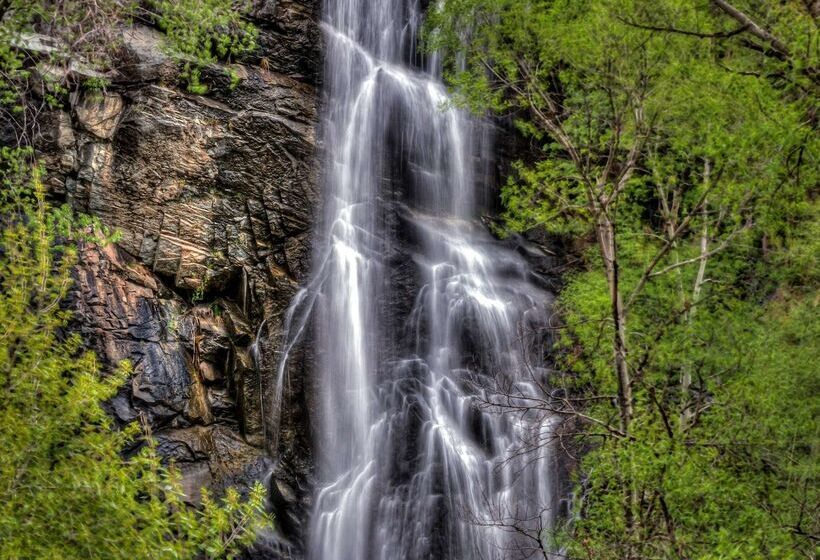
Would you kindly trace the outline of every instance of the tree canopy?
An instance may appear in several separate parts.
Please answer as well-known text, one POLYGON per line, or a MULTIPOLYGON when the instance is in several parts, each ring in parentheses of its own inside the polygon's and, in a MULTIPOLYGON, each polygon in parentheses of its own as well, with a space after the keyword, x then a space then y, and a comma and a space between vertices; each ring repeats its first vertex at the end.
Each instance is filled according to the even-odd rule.
POLYGON ((427 45, 447 51, 446 73, 458 105, 509 118, 530 141, 531 153, 515 164, 503 192, 507 231, 535 229, 587 239, 582 265, 570 275, 559 297, 558 358, 550 384, 567 390, 546 396, 537 406, 564 416, 575 443, 582 449, 577 481, 576 520, 557 535, 541 535, 545 548, 562 545, 577 558, 800 558, 815 555, 818 541, 818 382, 812 356, 817 354, 817 87, 817 3, 797 1, 763 2, 708 0, 442 0, 428 22, 427 45))

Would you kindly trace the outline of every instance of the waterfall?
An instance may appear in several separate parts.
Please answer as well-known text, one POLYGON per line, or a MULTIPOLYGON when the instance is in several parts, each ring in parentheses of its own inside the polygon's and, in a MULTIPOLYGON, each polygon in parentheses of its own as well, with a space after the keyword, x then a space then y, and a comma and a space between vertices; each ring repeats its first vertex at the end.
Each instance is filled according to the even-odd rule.
MULTIPOLYGON (((528 399, 542 393, 545 371, 540 362, 549 295, 529 283, 527 263, 514 252, 501 246, 477 221, 480 177, 485 162, 479 154, 489 141, 485 124, 447 106, 447 94, 440 82, 435 56, 425 60, 415 52, 422 12, 418 0, 325 0, 323 28, 326 37, 325 106, 323 118, 324 210, 316 245, 312 281, 297 298, 299 325, 286 327, 286 332, 302 332, 310 314, 315 334, 317 404, 315 423, 317 487, 308 535, 308 557, 314 560, 544 558, 533 542, 512 530, 512 524, 534 533, 552 523, 554 498, 549 444, 530 449, 532 443, 550 441, 552 418, 525 410, 528 399), (500 391, 507 407, 497 407, 500 391)), ((294 340, 284 341, 285 360, 294 340)), ((277 386, 285 372, 283 361, 277 386)))

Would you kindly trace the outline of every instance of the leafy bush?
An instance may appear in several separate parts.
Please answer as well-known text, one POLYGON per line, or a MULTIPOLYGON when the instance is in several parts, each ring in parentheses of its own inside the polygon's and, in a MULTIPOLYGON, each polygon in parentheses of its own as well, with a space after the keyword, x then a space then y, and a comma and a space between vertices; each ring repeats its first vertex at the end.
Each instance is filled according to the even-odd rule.
POLYGON ((240 15, 243 9, 247 9, 247 3, 242 3, 239 9, 230 2, 223 0, 154 0, 152 4, 157 12, 159 26, 169 38, 173 51, 182 56, 185 61, 184 75, 188 81, 190 92, 203 94, 208 90, 200 81, 200 73, 199 69, 201 65, 240 56, 250 52, 255 48, 256 30, 250 23, 241 20, 240 15), (196 26, 190 23, 197 22, 196 26))
POLYGON ((0 558, 99 558, 103 559, 232 557, 271 522, 264 510, 266 491, 259 483, 244 501, 231 489, 223 500, 214 500, 205 492, 201 509, 186 506, 177 471, 164 465, 137 423, 117 431, 101 404, 115 395, 130 373, 126 362, 112 375, 102 377, 94 354, 83 350, 79 336, 64 334, 70 314, 60 306, 71 284, 71 270, 76 258, 75 239, 88 236, 88 228, 79 228, 67 209, 50 208, 35 170, 27 185, 18 171, 26 165, 17 159, 17 172, 6 173, 0 200, 0 383, 0 448, 0 558), (122 452, 144 441, 146 445, 132 458, 125 459, 122 452))

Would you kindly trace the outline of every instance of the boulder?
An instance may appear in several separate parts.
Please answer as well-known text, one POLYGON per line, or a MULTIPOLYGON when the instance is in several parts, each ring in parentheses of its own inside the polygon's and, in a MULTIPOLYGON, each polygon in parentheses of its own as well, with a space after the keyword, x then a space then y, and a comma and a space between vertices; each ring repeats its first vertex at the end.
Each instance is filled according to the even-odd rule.
POLYGON ((119 81, 126 82, 137 82, 146 83, 156 81, 163 81, 172 82, 178 74, 178 65, 168 54, 168 47, 164 37, 158 30, 142 25, 136 25, 123 30, 123 59, 120 69, 119 81))

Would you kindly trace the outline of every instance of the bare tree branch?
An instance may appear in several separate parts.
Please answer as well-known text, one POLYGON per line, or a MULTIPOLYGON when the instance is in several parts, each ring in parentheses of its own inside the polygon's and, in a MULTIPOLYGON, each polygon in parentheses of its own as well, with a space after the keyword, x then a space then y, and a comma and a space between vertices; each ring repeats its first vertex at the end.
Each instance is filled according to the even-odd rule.
POLYGON ((716 254, 726 249, 734 238, 741 233, 751 228, 754 224, 748 220, 744 225, 739 227, 727 236, 717 247, 702 253, 696 257, 677 262, 662 269, 651 273, 649 277, 652 278, 662 275, 672 270, 691 264, 703 261, 716 254))
POLYGON ((743 25, 749 33, 769 44, 778 52, 787 57, 791 56, 789 50, 784 43, 767 30, 758 24, 746 14, 725 0, 710 0, 714 4, 728 15, 743 25))
POLYGON ((678 238, 687 230, 694 217, 698 214, 704 203, 711 189, 711 187, 705 189, 699 200, 688 214, 669 237, 662 248, 657 252, 655 256, 643 272, 641 277, 627 300, 625 307, 625 313, 629 310, 642 291, 647 281, 650 279, 653 272, 662 259, 666 256, 673 247, 678 238))
POLYGON ((678 34, 700 38, 729 38, 744 32, 748 30, 748 26, 744 25, 731 31, 708 33, 686 30, 670 26, 656 26, 635 22, 619 16, 616 18, 626 25, 640 29, 659 32, 678 34))

